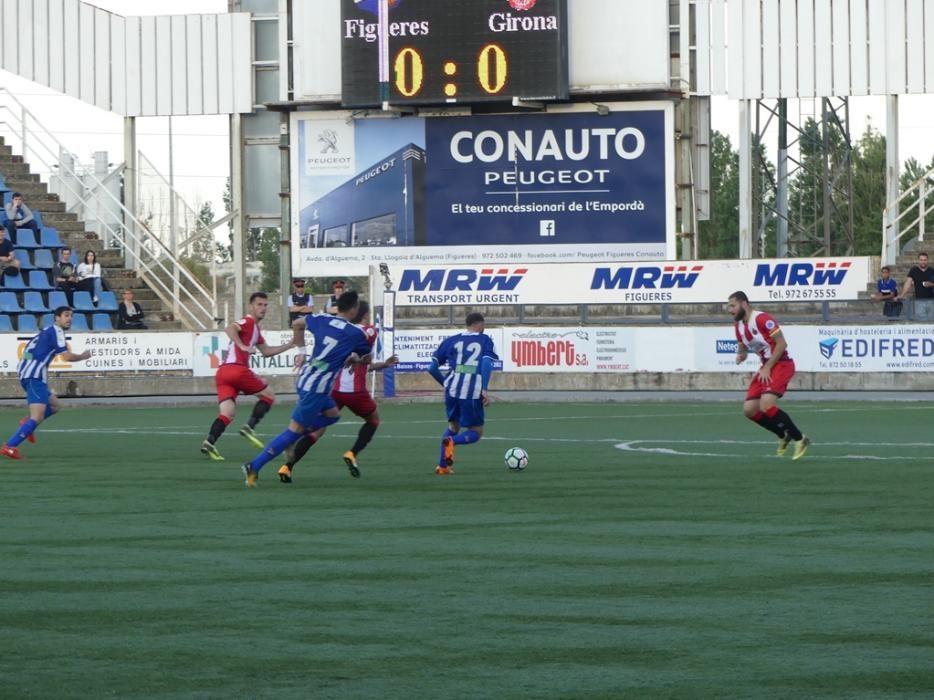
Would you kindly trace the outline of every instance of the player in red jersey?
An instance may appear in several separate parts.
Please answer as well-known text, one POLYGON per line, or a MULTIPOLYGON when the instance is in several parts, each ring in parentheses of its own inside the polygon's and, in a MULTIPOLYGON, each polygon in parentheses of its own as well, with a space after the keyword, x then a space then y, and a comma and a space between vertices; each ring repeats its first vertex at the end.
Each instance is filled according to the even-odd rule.
MULTIPOLYGON (((338 376, 331 394, 339 410, 346 406, 356 415, 364 420, 354 444, 342 457, 352 477, 359 478, 360 472, 356 458, 372 439, 380 423, 378 408, 367 386, 368 371, 375 371, 394 366, 399 361, 395 355, 384 362, 358 364, 342 370, 338 376)), ((292 468, 307 452, 327 429, 323 428, 299 439, 290 450, 289 461, 280 468, 278 474, 282 483, 291 483, 292 468)), ((354 321, 364 332, 371 347, 375 345, 377 330, 370 322, 368 301, 360 300, 354 321)))
POLYGON ((786 413, 778 407, 777 402, 784 394, 795 372, 795 365, 787 351, 787 344, 779 324, 771 315, 751 308, 747 295, 740 290, 730 295, 727 307, 735 322, 734 326, 737 342, 737 364, 744 363, 750 350, 759 355, 762 365, 752 378, 744 402, 744 416, 779 436, 779 444, 776 452, 779 457, 784 455, 791 441, 795 441, 794 460, 800 459, 807 451, 810 441, 800 430, 786 413))
POLYGON ((248 421, 238 432, 254 446, 260 448, 264 446, 254 431, 255 426, 259 423, 274 403, 275 395, 265 380, 257 376, 249 367, 250 356, 257 351, 267 358, 286 351, 294 346, 294 342, 272 347, 267 345, 258 324, 266 315, 268 307, 268 297, 263 291, 251 294, 247 313, 239 321, 232 323, 225 329, 231 343, 215 376, 220 415, 214 420, 207 437, 202 443, 201 452, 214 461, 224 460, 214 445, 235 416, 237 394, 256 395, 258 400, 248 421))

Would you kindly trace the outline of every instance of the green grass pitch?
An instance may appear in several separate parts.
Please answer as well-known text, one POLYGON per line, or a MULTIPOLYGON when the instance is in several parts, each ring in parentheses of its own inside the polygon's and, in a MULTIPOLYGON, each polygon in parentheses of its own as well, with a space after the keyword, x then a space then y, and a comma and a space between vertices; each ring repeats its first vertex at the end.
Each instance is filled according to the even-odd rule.
MULTIPOLYGON (((487 435, 480 444, 459 449, 453 478, 433 475, 444 412, 440 404, 384 405, 382 427, 360 460, 363 479, 351 480, 340 458, 360 424, 352 417, 335 426, 297 468, 292 486, 277 482, 278 460, 262 471, 258 489, 244 489, 238 466, 256 452, 231 428, 218 444, 227 462, 209 463, 197 448, 215 414, 208 398, 203 407, 171 409, 84 408, 67 410, 41 427, 23 462, 0 462, 0 698, 607 698, 934 698, 934 436, 928 403, 783 403, 815 444, 801 461, 774 458, 774 439, 741 417, 740 402, 621 404, 494 404, 488 411, 487 435), (501 459, 510 446, 523 446, 532 456, 526 473, 508 473, 501 459)), ((267 439, 284 427, 290 406, 276 406, 258 430, 267 439)), ((0 410, 3 438, 12 430, 23 411, 0 410)))

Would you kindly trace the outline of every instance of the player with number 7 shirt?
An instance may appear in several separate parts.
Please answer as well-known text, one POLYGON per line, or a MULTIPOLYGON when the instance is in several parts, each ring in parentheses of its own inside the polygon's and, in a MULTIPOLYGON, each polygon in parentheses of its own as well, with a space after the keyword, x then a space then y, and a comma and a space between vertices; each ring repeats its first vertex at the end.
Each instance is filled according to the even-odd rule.
POLYGON ((296 346, 304 346, 304 334, 307 329, 313 335, 313 356, 306 362, 298 388, 300 397, 286 429, 267 444, 263 451, 242 467, 246 486, 255 487, 261 468, 306 433, 311 433, 335 423, 340 419, 340 413, 330 394, 341 368, 370 361, 370 345, 363 330, 352 323, 358 311, 358 293, 353 291, 343 293, 338 301, 338 316, 326 314, 309 315, 296 320, 292 325, 294 333, 293 342, 296 346))

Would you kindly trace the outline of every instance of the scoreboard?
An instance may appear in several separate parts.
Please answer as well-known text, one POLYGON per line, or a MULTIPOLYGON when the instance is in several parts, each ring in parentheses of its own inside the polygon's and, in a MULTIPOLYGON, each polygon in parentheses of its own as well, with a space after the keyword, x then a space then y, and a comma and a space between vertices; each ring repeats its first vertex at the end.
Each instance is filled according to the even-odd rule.
POLYGON ((379 75, 380 59, 388 61, 389 76, 388 103, 400 105, 432 105, 510 102, 515 98, 540 101, 568 99, 567 40, 567 0, 387 0, 388 16, 386 27, 388 51, 380 57, 379 0, 341 0, 342 104, 347 107, 371 107, 383 104, 379 75))

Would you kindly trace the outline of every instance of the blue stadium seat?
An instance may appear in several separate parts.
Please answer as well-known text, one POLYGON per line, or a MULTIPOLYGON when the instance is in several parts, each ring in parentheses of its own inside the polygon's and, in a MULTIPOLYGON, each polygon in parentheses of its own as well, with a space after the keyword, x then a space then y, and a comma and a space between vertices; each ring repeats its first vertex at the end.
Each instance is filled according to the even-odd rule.
POLYGON ((14 330, 11 321, 10 317, 6 315, 0 315, 0 332, 11 332, 14 330))
POLYGON ((73 308, 77 311, 88 311, 92 312, 97 310, 93 303, 92 298, 90 293, 85 291, 75 291, 73 295, 73 302, 74 300, 73 308))
POLYGON ((11 292, 0 292, 0 312, 11 314, 17 314, 22 312, 23 310, 20 306, 15 293, 11 292))
POLYGON ((118 312, 118 303, 114 293, 110 291, 102 291, 100 295, 99 294, 97 309, 99 311, 114 312, 118 312))
POLYGON ((49 227, 41 227, 41 245, 45 248, 62 248, 64 245, 59 236, 57 229, 49 227))
POLYGON ((23 332, 38 332, 38 328, 35 315, 29 314, 22 314, 17 318, 18 331, 23 332))
POLYGON ((46 328, 54 324, 54 318, 53 314, 49 313, 50 314, 45 314, 41 317, 40 324, 41 328, 46 328))
POLYGON ((81 313, 74 313, 72 320, 71 330, 75 332, 86 332, 90 330, 85 314, 81 313))
POLYGON ((98 331, 110 331, 114 330, 109 314, 99 313, 95 313, 92 317, 93 330, 98 331))
POLYGON ((27 286, 29 289, 42 290, 50 290, 55 288, 49 283, 48 274, 42 270, 33 270, 29 272, 29 276, 27 286))
POLYGON ((21 274, 6 274, 2 275, 3 285, 4 288, 12 290, 25 290, 26 288, 25 272, 21 274))
POLYGON ((24 293, 24 300, 23 307, 26 312, 33 313, 42 313, 50 311, 43 299, 41 292, 33 291, 28 291, 24 293))
POLYGON ((34 232, 30 229, 21 229, 17 231, 16 246, 18 248, 36 248, 40 247, 35 238, 34 232))
POLYGON ((49 307, 53 310, 60 307, 68 307, 72 306, 68 302, 65 292, 58 290, 49 291, 48 298, 49 307))
POLYGON ((34 266, 37 268, 50 270, 54 268, 56 263, 50 250, 43 248, 41 249, 37 249, 34 253, 34 266))
POLYGON ((28 250, 18 248, 14 250, 15 257, 19 260, 21 265, 20 270, 31 270, 35 268, 30 259, 28 250))

